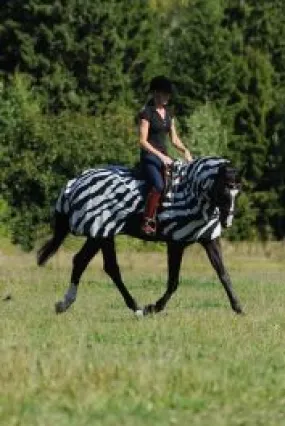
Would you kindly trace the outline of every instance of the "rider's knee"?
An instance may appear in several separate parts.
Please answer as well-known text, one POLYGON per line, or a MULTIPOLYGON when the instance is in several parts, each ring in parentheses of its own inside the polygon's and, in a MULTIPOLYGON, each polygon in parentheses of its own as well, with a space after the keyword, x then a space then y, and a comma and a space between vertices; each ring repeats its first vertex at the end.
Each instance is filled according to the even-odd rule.
POLYGON ((160 181, 156 182, 155 188, 157 192, 162 193, 164 189, 164 183, 163 181, 160 181))

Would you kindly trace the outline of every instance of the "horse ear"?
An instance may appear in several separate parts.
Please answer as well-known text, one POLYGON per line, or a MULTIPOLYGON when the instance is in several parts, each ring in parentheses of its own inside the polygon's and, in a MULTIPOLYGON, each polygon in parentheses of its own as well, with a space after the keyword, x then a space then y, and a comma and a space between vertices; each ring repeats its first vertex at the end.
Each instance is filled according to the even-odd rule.
POLYGON ((228 163, 222 163, 219 168, 219 172, 218 173, 219 177, 224 177, 226 174, 228 166, 228 163))
POLYGON ((238 170, 232 165, 231 161, 227 161, 229 162, 223 163, 220 167, 219 172, 219 176, 228 179, 226 180, 231 180, 235 182, 240 186, 241 186, 241 176, 239 170, 238 170))

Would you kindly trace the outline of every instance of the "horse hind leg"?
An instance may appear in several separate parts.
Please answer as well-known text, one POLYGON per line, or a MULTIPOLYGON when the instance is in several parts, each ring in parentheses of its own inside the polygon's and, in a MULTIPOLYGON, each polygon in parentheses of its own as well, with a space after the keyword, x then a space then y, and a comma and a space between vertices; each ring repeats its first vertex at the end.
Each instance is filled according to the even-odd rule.
POLYGON ((67 291, 64 296, 63 300, 56 302, 55 307, 56 313, 62 313, 66 311, 75 301, 77 296, 79 282, 82 275, 89 263, 101 248, 101 241, 93 239, 87 239, 86 241, 78 253, 74 256, 73 261, 73 267, 71 277, 71 282, 69 287, 67 291))
POLYGON ((124 283, 122 279, 120 271, 117 260, 115 245, 113 238, 107 238, 102 241, 102 247, 101 245, 102 250, 104 266, 104 270, 109 276, 112 280, 118 289, 122 296, 128 308, 138 314, 142 311, 138 306, 135 300, 129 292, 124 283))

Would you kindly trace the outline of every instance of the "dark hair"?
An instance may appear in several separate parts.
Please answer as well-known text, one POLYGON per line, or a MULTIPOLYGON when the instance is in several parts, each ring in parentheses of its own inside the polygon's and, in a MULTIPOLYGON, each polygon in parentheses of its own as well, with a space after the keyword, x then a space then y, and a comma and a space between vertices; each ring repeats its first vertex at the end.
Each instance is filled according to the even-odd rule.
POLYGON ((156 76, 151 80, 149 88, 149 91, 159 91, 171 94, 173 93, 173 89, 171 81, 166 77, 164 76, 156 76))

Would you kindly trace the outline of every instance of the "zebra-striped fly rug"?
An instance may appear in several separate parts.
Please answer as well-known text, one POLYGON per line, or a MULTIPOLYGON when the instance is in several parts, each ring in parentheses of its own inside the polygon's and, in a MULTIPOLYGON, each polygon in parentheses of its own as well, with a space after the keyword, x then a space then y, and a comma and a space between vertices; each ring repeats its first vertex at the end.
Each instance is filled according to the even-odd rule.
MULTIPOLYGON (((131 169, 119 166, 108 166, 86 170, 78 177, 69 181, 62 191, 56 203, 56 211, 66 214, 69 218, 70 231, 74 234, 95 237, 107 237, 122 233, 134 234, 131 224, 135 221, 141 220, 144 204, 145 182, 135 177, 131 169)), ((168 240, 192 242, 197 241, 201 238, 213 239, 221 235, 221 225, 219 219, 219 209, 211 206, 210 200, 211 192, 220 167, 228 163, 226 159, 218 157, 201 157, 190 163, 183 162, 178 160, 173 163, 172 178, 170 186, 164 197, 158 212, 158 233, 155 240, 168 240)))

